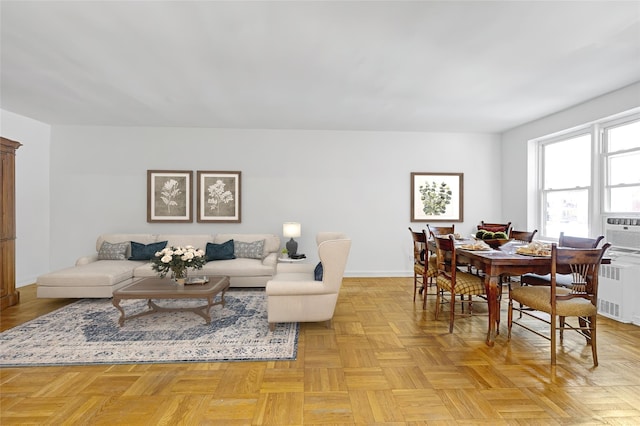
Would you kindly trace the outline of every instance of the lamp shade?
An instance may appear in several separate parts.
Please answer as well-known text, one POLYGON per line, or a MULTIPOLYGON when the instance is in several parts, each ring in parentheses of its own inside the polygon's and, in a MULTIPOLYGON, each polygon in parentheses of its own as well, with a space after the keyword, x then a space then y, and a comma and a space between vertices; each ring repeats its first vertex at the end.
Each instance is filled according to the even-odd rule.
POLYGON ((299 237, 301 234, 301 227, 300 223, 294 222, 287 222, 283 224, 283 236, 285 237, 292 238, 299 237))

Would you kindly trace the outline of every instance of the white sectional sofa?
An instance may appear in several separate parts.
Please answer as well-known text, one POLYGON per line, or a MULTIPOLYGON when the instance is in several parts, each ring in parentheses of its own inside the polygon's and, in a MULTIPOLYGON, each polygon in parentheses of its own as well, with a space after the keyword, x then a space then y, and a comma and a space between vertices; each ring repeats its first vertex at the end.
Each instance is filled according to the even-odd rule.
POLYGON ((102 234, 96 240, 96 253, 77 259, 75 266, 47 273, 37 278, 37 296, 44 298, 107 298, 112 296, 113 291, 129 284, 139 277, 152 277, 158 274, 152 269, 150 260, 128 260, 131 255, 131 241, 145 245, 158 242, 167 241, 167 247, 191 245, 206 251, 207 243, 221 244, 231 240, 235 242, 252 243, 264 241, 262 253, 248 257, 243 253, 233 259, 208 261, 201 270, 190 272, 196 275, 225 275, 230 277, 230 286, 235 287, 264 287, 275 273, 280 247, 280 237, 274 234, 120 234, 102 234), (126 252, 123 260, 99 260, 99 254, 104 242, 111 244, 128 243, 126 252))

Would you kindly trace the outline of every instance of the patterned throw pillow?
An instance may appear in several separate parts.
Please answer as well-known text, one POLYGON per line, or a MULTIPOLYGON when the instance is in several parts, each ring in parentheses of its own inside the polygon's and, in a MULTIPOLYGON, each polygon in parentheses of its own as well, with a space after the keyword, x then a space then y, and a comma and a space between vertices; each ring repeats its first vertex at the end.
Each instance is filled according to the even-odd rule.
POLYGON ((226 242, 219 244, 211 243, 207 243, 205 253, 206 259, 209 261, 220 260, 224 260, 235 259, 236 257, 234 254, 234 241, 233 239, 226 242))
POLYGON ((235 256, 239 258, 263 259, 263 252, 265 240, 261 240, 248 243, 244 242, 236 241, 234 243, 235 256))
POLYGON ((322 281, 323 279, 323 266, 321 262, 319 262, 316 266, 314 270, 314 280, 318 281, 322 281))
POLYGON ((129 246, 129 242, 111 243, 104 241, 102 244, 98 253, 98 260, 126 260, 125 254, 129 246))
POLYGON ((167 241, 158 242, 145 245, 145 244, 135 242, 131 240, 131 255, 128 260, 150 260, 154 257, 156 252, 160 251, 166 247, 167 241))

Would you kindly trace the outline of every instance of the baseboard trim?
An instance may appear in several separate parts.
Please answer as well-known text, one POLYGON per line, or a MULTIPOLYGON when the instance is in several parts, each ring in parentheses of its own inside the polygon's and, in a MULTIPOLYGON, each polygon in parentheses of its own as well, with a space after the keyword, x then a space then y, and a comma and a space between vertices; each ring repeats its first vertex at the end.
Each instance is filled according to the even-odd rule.
POLYGON ((344 275, 346 277, 354 278, 365 277, 379 278, 384 277, 393 277, 402 278, 413 277, 413 271, 346 271, 344 275))

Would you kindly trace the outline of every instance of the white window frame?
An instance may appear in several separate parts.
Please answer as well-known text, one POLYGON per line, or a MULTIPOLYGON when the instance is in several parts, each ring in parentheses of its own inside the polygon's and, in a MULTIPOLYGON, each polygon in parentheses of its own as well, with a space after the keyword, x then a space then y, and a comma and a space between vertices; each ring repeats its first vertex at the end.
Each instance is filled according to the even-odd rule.
MULTIPOLYGON (((539 139, 537 152, 538 158, 538 170, 537 189, 539 210, 537 219, 539 223, 540 236, 546 239, 557 239, 557 235, 548 235, 546 228, 546 222, 545 218, 546 210, 546 199, 548 194, 562 191, 579 190, 587 190, 588 204, 589 206, 593 205, 596 191, 594 191, 594 158, 598 159, 597 154, 593 152, 594 140, 593 131, 590 126, 583 126, 548 138, 539 139), (545 162, 544 153, 544 148, 546 146, 583 136, 590 135, 591 143, 591 178, 588 186, 546 189, 544 185, 545 162)), ((590 208, 587 213, 589 230, 591 229, 592 217, 592 212, 590 208)))
MULTIPOLYGON (((555 143, 587 134, 591 134, 591 177, 588 192, 588 233, 590 237, 602 235, 604 218, 609 215, 629 212, 613 212, 608 210, 608 177, 607 162, 609 153, 605 152, 606 144, 606 130, 635 121, 640 120, 640 107, 622 113, 539 138, 529 141, 535 144, 536 168, 536 187, 534 204, 537 205, 537 215, 535 220, 540 231, 539 238, 547 240, 557 240, 558 235, 547 235, 545 227, 546 222, 544 218, 546 193, 552 192, 544 189, 543 182, 545 162, 543 152, 543 145, 555 143)), ((638 212, 633 212, 632 215, 638 215, 638 212)))
POLYGON ((618 119, 602 122, 599 126, 599 133, 601 141, 601 148, 600 150, 602 158, 600 163, 602 172, 602 213, 608 215, 622 214, 620 215, 629 214, 636 215, 640 212, 635 212, 615 211, 611 210, 610 197, 610 190, 613 188, 620 188, 632 186, 636 186, 639 184, 625 184, 611 185, 609 181, 610 176, 608 167, 609 165, 609 157, 627 153, 636 153, 640 152, 640 147, 612 152, 609 151, 608 136, 608 130, 640 121, 640 114, 631 114, 618 119))

